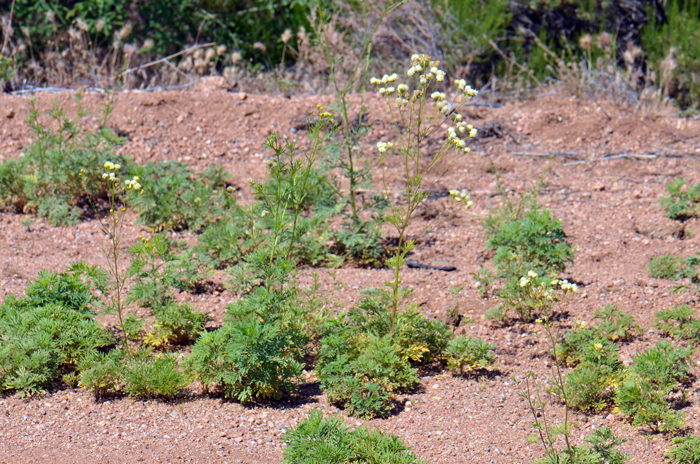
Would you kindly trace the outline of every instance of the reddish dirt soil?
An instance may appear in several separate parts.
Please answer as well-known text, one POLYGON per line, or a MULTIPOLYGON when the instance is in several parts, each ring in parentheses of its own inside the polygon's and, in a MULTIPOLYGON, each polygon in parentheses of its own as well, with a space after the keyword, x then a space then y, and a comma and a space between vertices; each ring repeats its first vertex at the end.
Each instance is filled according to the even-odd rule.
MULTIPOLYGON (((497 297, 480 298, 472 273, 491 258, 485 251, 481 221, 499 203, 493 166, 502 172, 501 180, 511 191, 524 192, 542 173, 552 152, 556 154, 539 201, 562 219, 576 251, 576 263, 562 276, 580 283, 580 292, 561 306, 563 331, 577 320, 592 322, 592 312, 610 302, 633 314, 645 333, 621 349, 624 362, 660 339, 653 327, 653 312, 682 303, 694 302, 695 293, 672 294, 673 283, 648 277, 646 269, 650 257, 663 253, 694 254, 700 241, 700 223, 691 219, 681 239, 675 223, 667 219, 658 202, 670 180, 680 176, 699 182, 700 122, 668 113, 647 115, 603 102, 601 107, 587 99, 550 96, 498 107, 472 106, 465 113, 481 133, 468 157, 441 164, 428 181, 429 190, 468 189, 476 205, 465 214, 443 197, 424 202, 410 230, 420 243, 413 258, 424 263, 445 259, 458 268, 456 273, 406 268, 403 283, 416 291, 413 297, 430 317, 445 317, 445 308, 455 303, 447 288, 466 284, 460 304, 461 312, 476 321, 456 330, 495 342, 499 361, 495 375, 480 378, 455 376, 449 373, 424 373, 418 390, 398 398, 400 405, 390 419, 367 421, 348 419, 400 435, 422 457, 433 463, 525 463, 541 455, 541 448, 524 440, 533 432, 530 415, 520 394, 525 372, 532 371, 544 382, 549 372, 548 346, 536 334, 532 323, 501 327, 483 320, 484 311, 498 303, 497 297)), ((244 462, 249 463, 280 462, 283 448, 279 434, 318 407, 335 414, 310 374, 299 395, 277 404, 250 407, 202 395, 194 385, 177 402, 147 401, 120 398, 99 402, 83 390, 54 390, 39 398, 22 399, 16 396, 0 397, 0 463, 244 462)), ((230 171, 244 201, 250 198, 247 178, 262 179, 265 173, 263 139, 273 131, 302 139, 306 136, 300 126, 317 104, 329 104, 328 97, 306 96, 292 97, 236 94, 214 88, 183 92, 126 93, 118 95, 111 125, 129 138, 123 151, 138 160, 180 159, 199 169, 218 162, 230 171)), ((92 220, 70 228, 56 228, 39 219, 30 231, 20 223, 20 214, 0 213, 0 298, 22 291, 41 269, 61 270, 74 259, 102 265, 99 225, 92 220)), ((597 415, 573 414, 574 436, 577 444, 596 427, 607 425, 628 441, 621 448, 632 455, 631 463, 661 463, 670 441, 663 436, 646 434, 609 410, 597 415)), ((27 99, 3 95, 0 99, 0 158, 18 157, 32 136, 26 123, 27 99)), ((337 273, 337 301, 342 308, 357 300, 361 289, 389 279, 389 271, 345 267, 337 273)), ((220 322, 227 304, 237 297, 225 291, 198 295, 181 294, 220 322)), ((372 130, 367 149, 392 131, 379 99, 370 99, 372 130)), ((696 382, 688 390, 688 405, 683 408, 690 430, 700 430, 700 389, 696 382)), ((388 185, 398 199, 401 189, 398 156, 387 159, 388 185)), ((41 108, 48 108, 55 97, 69 109, 74 108, 70 93, 36 95, 41 108)), ((305 284, 318 272, 327 290, 332 280, 323 269, 302 269, 305 284)), ((147 231, 129 218, 127 246, 147 231)), ((89 93, 84 100, 95 112, 106 97, 89 93)), ((561 417, 562 407, 555 402, 550 408, 555 417, 561 417)), ((178 234, 193 241, 193 234, 178 234)), ((98 123, 89 117, 87 127, 98 123)))

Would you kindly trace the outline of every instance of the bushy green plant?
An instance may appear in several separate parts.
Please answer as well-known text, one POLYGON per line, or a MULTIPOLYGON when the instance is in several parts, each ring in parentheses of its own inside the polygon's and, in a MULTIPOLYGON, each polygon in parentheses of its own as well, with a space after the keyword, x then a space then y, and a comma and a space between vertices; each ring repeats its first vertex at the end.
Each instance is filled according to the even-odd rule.
POLYGON ((80 359, 114 342, 113 337, 95 322, 93 308, 97 302, 94 294, 90 276, 81 272, 81 265, 74 265, 73 270, 63 273, 41 271, 37 280, 26 288, 26 297, 18 299, 11 294, 0 307, 0 339, 4 340, 0 347, 0 392, 11 390, 24 394, 36 393, 50 386, 62 373, 75 371, 80 359))
POLYGON ((409 306, 406 310, 398 314, 393 333, 391 323, 391 295, 384 291, 369 291, 356 307, 328 322, 319 346, 316 373, 330 401, 347 408, 350 414, 365 418, 386 417, 390 413, 392 396, 396 393, 411 389, 418 381, 413 363, 427 363, 441 358, 451 336, 451 330, 441 321, 429 321, 413 307, 409 306))
POLYGON ((585 344, 579 364, 565 377, 565 386, 567 390, 566 401, 571 408, 587 411, 599 411, 605 408, 610 404, 615 389, 621 382, 625 373, 624 367, 619 357, 619 350, 616 344, 605 341, 595 341, 585 344))
POLYGON ((171 398, 190 383, 190 379, 179 369, 176 360, 178 354, 170 353, 153 354, 149 349, 141 349, 127 359, 123 371, 124 391, 130 396, 145 398, 150 397, 171 398))
POLYGON ((487 249, 495 249, 494 263, 499 270, 500 275, 508 281, 515 276, 519 277, 524 275, 527 271, 532 270, 540 275, 549 276, 563 271, 568 263, 573 263, 574 258, 571 245, 566 242, 567 237, 564 231, 561 221, 553 217, 549 210, 535 211, 530 212, 522 219, 502 224, 496 234, 487 241, 487 249))
MULTIPOLYGON (((181 343, 195 339, 197 334, 203 330, 205 325, 211 318, 204 313, 196 312, 191 304, 178 303, 173 299, 172 288, 181 286, 182 275, 179 262, 172 251, 170 241, 163 235, 156 235, 151 238, 142 238, 128 251, 133 255, 127 272, 134 279, 126 302, 137 302, 141 307, 150 308, 155 319, 153 330, 143 338, 146 343, 156 347, 172 343, 181 343)), ((140 323, 132 332, 138 332, 144 324, 140 323)))
POLYGON ((283 434, 282 439, 287 445, 283 457, 283 462, 291 464, 314 464, 323 462, 329 464, 343 464, 351 462, 397 464, 428 464, 413 455, 403 441, 394 435, 386 435, 377 429, 371 430, 364 426, 360 426, 352 429, 345 424, 343 418, 336 416, 325 417, 321 411, 315 410, 310 413, 309 417, 300 422, 297 426, 290 429, 283 434))
POLYGON ((683 272, 685 265, 684 261, 681 257, 673 255, 661 255, 650 258, 647 269, 649 277, 656 278, 661 278, 671 280, 678 280, 684 276, 683 272))
POLYGON ((680 305, 673 308, 659 311, 655 313, 655 326, 665 333, 676 339, 700 339, 700 321, 695 317, 695 311, 688 305, 680 305))
POLYGON ((618 438, 609 427, 603 426, 593 431, 591 435, 584 440, 589 444, 580 446, 574 446, 569 449, 559 450, 553 447, 546 450, 546 457, 533 461, 533 464, 618 464, 624 464, 630 459, 630 455, 619 450, 619 445, 624 444, 626 440, 618 438))
POLYGON ((17 212, 30 212, 46 218, 55 226, 75 225, 85 213, 85 206, 107 198, 107 190, 100 176, 103 158, 110 157, 125 165, 126 159, 115 155, 116 147, 124 142, 106 126, 113 107, 111 97, 104 107, 100 121, 100 129, 95 132, 86 131, 80 123, 89 113, 81 106, 82 94, 78 93, 75 97, 77 103, 76 116, 72 117, 55 101, 51 109, 45 112, 39 110, 35 99, 31 99, 27 121, 33 132, 33 140, 26 148, 24 156, 18 159, 10 159, 0 163, 0 204, 13 207, 17 212), (43 119, 44 113, 51 121, 48 125, 43 119))
POLYGON ((296 391, 303 366, 304 345, 299 343, 300 334, 291 334, 278 323, 270 322, 263 322, 257 318, 249 317, 232 322, 228 322, 215 331, 203 333, 197 341, 187 359, 188 371, 208 388, 214 382, 221 388, 225 397, 234 398, 241 402, 270 399, 280 399, 284 394, 296 391))
POLYGON ((684 426, 685 421, 682 412, 671 410, 665 398, 670 393, 678 388, 687 378, 690 367, 689 362, 692 349, 688 348, 674 348, 669 342, 661 341, 655 347, 633 357, 634 362, 626 379, 616 392, 616 402, 621 411, 631 419, 634 426, 647 425, 651 430, 666 433, 672 433, 684 426))
POLYGON ((578 292, 577 284, 572 284, 565 280, 554 279, 539 275, 531 270, 518 279, 514 278, 507 280, 505 286, 498 292, 504 301, 499 305, 488 310, 485 315, 486 319, 500 321, 506 321, 511 310, 516 311, 520 319, 526 322, 530 322, 541 316, 550 316, 553 305, 561 300, 560 289, 563 294, 578 292))
POLYGON ((687 182, 684 178, 680 178, 673 181, 666 186, 668 194, 664 196, 660 199, 660 203, 669 218, 682 221, 696 215, 700 212, 700 184, 690 184, 686 186, 687 182))
POLYGON ((120 348, 116 348, 106 353, 102 352, 94 352, 87 355, 82 358, 78 366, 80 372, 79 381, 79 386, 93 393, 97 399, 110 395, 114 395, 121 387, 123 380, 123 374, 124 358, 128 355, 120 348))
POLYGON ((636 333, 641 333, 641 328, 637 326, 631 314, 616 309, 614 305, 608 305, 595 311, 594 316, 600 323, 589 326, 583 321, 577 321, 574 328, 566 333, 561 342, 556 345, 556 354, 567 365, 574 366, 583 360, 587 349, 593 344, 605 344, 609 342, 628 341, 632 339, 636 333))
POLYGON ((166 230, 185 230, 200 231, 208 224, 215 223, 224 215, 224 211, 235 204, 235 197, 229 194, 226 183, 228 174, 219 167, 211 166, 203 173, 197 176, 184 164, 172 160, 155 163, 151 162, 144 166, 134 166, 131 170, 131 174, 149 181, 144 184, 142 193, 133 200, 133 208, 138 212, 140 221, 157 231, 166 230))
POLYGON ((678 437, 674 437, 672 441, 672 445, 666 452, 666 454, 672 464, 700 464, 700 438, 694 435, 687 435, 689 436, 678 437))
POLYGON ((615 305, 610 304, 598 309, 594 313, 594 318, 600 320, 594 327, 597 333, 606 339, 613 342, 622 341, 629 341, 637 334, 642 333, 641 327, 637 325, 633 316, 629 313, 616 309, 615 305))
POLYGON ((476 369, 485 369, 491 366, 496 357, 493 351, 495 345, 474 337, 460 336, 450 340, 445 350, 445 356, 447 363, 447 368, 451 370, 456 371, 460 374, 464 374, 465 368, 468 373, 476 369))

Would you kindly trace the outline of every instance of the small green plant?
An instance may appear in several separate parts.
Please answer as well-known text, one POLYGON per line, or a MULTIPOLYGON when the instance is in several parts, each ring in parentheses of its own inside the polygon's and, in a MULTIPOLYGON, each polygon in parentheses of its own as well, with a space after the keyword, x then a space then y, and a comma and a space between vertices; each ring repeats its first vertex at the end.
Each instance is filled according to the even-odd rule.
POLYGON ((648 267, 648 275, 652 278, 661 278, 671 280, 678 280, 684 277, 685 262, 682 258, 674 255, 662 255, 651 258, 649 262, 648 267))
POLYGON ((347 408, 349 414, 364 418, 387 417, 392 409, 392 397, 398 392, 412 389, 418 382, 414 363, 428 363, 441 359, 451 337, 451 331, 447 325, 439 321, 429 321, 411 305, 398 315, 393 332, 391 321, 391 294, 385 291, 373 290, 366 292, 363 299, 358 306, 328 321, 319 345, 316 373, 330 401, 347 408))
POLYGON ((623 341, 629 341, 634 338, 635 334, 642 334, 642 329, 636 323, 632 315, 623 311, 616 309, 615 305, 610 304, 598 309, 594 313, 594 318, 601 321, 593 327, 599 335, 612 342, 623 341))
POLYGON ((206 225, 215 223, 223 217, 225 211, 235 205, 235 197, 227 193, 227 174, 219 167, 210 166, 205 172, 198 176, 194 175, 187 166, 176 161, 170 160, 156 163, 150 163, 145 166, 133 166, 129 174, 150 180, 143 188, 143 193, 134 199, 133 206, 139 215, 139 220, 144 224, 152 227, 155 231, 170 230, 184 230, 201 231, 206 225))
MULTIPOLYGON (((191 304, 178 303, 174 300, 171 288, 181 285, 180 261, 172 253, 170 241, 163 235, 156 235, 151 238, 142 238, 128 251, 133 255, 127 272, 133 280, 126 303, 137 302, 141 307, 150 308, 155 318, 153 330, 146 334, 143 341, 157 348, 170 343, 180 344, 195 339, 198 333, 204 330, 205 324, 212 319, 204 313, 196 312, 191 304)), ((128 332, 138 332, 143 324, 139 324, 128 332)))
POLYGON ((593 463, 606 462, 623 464, 630 457, 616 448, 625 441, 617 438, 608 427, 599 428, 586 440, 591 446, 575 446, 571 443, 572 425, 569 419, 570 408, 577 407, 581 409, 597 408, 607 402, 602 398, 605 392, 595 385, 597 375, 603 375, 602 379, 618 377, 615 372, 621 369, 616 346, 610 343, 606 346, 595 344, 583 355, 578 373, 570 373, 565 379, 562 372, 564 361, 557 353, 556 346, 557 335, 552 322, 547 318, 537 321, 542 327, 553 354, 551 385, 547 390, 558 395, 563 401, 565 409, 564 421, 560 423, 553 423, 547 411, 548 404, 543 398, 541 388, 532 372, 527 373, 525 377, 525 388, 520 394, 526 401, 534 420, 533 425, 535 433, 528 438, 529 443, 541 443, 546 457, 533 462, 541 464, 574 463, 593 463), (555 445, 559 437, 563 437, 566 448, 560 449, 555 445))
POLYGON ((616 391, 616 402, 620 410, 631 419, 634 426, 648 426, 653 432, 672 433, 684 426, 685 421, 682 412, 671 410, 665 397, 680 387, 682 382, 687 381, 690 368, 689 362, 692 349, 688 348, 675 348, 669 343, 661 340, 655 347, 633 357, 634 362, 624 382, 616 391))
POLYGON ((107 199, 108 190, 100 175, 101 160, 107 157, 118 160, 120 164, 126 164, 126 160, 115 155, 116 147, 124 142, 106 126, 113 108, 112 96, 103 108, 99 131, 92 133, 81 128, 81 120, 89 114, 82 106, 82 94, 78 93, 75 97, 77 104, 75 117, 71 117, 62 109, 57 100, 49 111, 43 112, 39 110, 35 99, 31 99, 27 122, 33 131, 34 141, 27 146, 25 155, 18 159, 8 160, 0 163, 0 204, 13 207, 18 212, 33 213, 46 218, 55 226, 75 225, 85 214, 84 207, 107 199), (46 114, 53 123, 46 125, 41 117, 46 114))
POLYGON ((447 363, 447 368, 457 372, 461 375, 466 371, 470 372, 476 369, 489 369, 497 356, 493 352, 494 344, 487 343, 480 339, 466 336, 460 336, 451 340, 448 344, 445 350, 445 356, 447 363))
POLYGON ((694 435, 690 435, 682 437, 674 437, 672 441, 672 446, 665 453, 672 464, 700 464, 700 438, 694 435))
POLYGON ((508 313, 512 310, 516 312, 522 321, 531 322, 541 316, 550 316, 553 305, 561 300, 559 289, 565 295, 569 293, 575 293, 579 290, 576 284, 572 284, 567 281, 540 276, 537 272, 531 270, 517 280, 507 280, 505 287, 500 290, 499 294, 504 300, 500 305, 487 311, 485 317, 490 320, 507 321, 508 313))
POLYGON ((282 327, 280 323, 264 322, 252 316, 232 322, 228 322, 215 331, 202 333, 186 362, 187 370, 208 389, 215 382, 222 390, 225 397, 234 398, 243 403, 259 400, 272 399, 280 399, 284 393, 292 393, 296 390, 303 367, 302 363, 304 352, 303 339, 300 334, 290 333, 282 327))
POLYGON ((567 237, 564 231, 561 221, 553 217, 549 210, 537 210, 528 212, 523 219, 513 221, 502 224, 498 230, 487 242, 487 249, 495 249, 494 263, 499 271, 499 277, 503 278, 508 282, 516 276, 523 276, 527 270, 532 270, 541 275, 552 277, 565 269, 567 263, 573 263, 574 258, 571 245, 566 242, 567 237))
POLYGON ((578 365, 565 377, 566 398, 570 407, 585 411, 600 411, 611 405, 614 390, 622 381, 626 372, 624 367, 619 357, 619 349, 616 344, 606 341, 593 341, 584 345, 578 365))
POLYGON ((634 323, 634 318, 628 313, 615 309, 615 305, 608 305, 595 311, 594 318, 601 320, 599 324, 590 326, 584 321, 577 321, 574 328, 566 333, 561 342, 556 345, 557 356, 568 365, 573 366, 579 363, 584 359, 586 350, 593 344, 605 344, 609 342, 630 341, 636 333, 641 333, 641 328, 634 323))
POLYGON ((669 218, 676 220, 684 221, 700 213, 700 184, 690 184, 686 186, 687 181, 681 178, 673 181, 666 186, 668 194, 660 199, 660 203, 669 218))
POLYGON ((127 358, 126 364, 123 368, 124 391, 130 396, 144 398, 152 397, 165 398, 171 398, 190 383, 190 379, 178 367, 176 362, 177 354, 171 353, 164 353, 155 355, 148 349, 139 349, 134 355, 127 358))
POLYGON ((315 410, 310 413, 309 417, 301 421, 297 426, 290 429, 283 434, 282 439, 287 445, 283 457, 283 462, 291 464, 315 464, 319 463, 336 464, 343 464, 351 462, 397 464, 428 464, 413 455, 400 438, 394 435, 387 435, 377 429, 371 430, 364 426, 360 426, 352 429, 345 424, 343 418, 336 416, 325 417, 321 411, 315 410))
POLYGON ((0 392, 15 391, 22 395, 38 393, 47 388, 62 375, 79 371, 78 363, 84 357, 95 353, 100 349, 115 343, 110 333, 102 329, 94 319, 95 313, 94 309, 100 303, 93 293, 104 277, 94 268, 90 268, 83 263, 75 263, 67 272, 59 274, 51 271, 41 271, 36 281, 26 288, 26 297, 18 299, 10 295, 0 307, 0 338, 3 342, 0 346, 0 392))
POLYGON ((675 339, 679 339, 693 340, 700 339, 700 321, 695 316, 695 311, 688 305, 680 305, 670 309, 659 311, 655 313, 655 326, 668 335, 675 339))

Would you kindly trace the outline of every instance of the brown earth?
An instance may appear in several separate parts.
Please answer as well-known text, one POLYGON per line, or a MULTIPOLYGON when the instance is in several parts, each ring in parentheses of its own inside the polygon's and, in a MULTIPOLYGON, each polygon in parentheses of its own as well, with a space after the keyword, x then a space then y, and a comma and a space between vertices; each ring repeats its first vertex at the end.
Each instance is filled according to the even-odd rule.
MULTIPOLYGON (((501 328, 483 320, 484 310, 497 304, 496 297, 480 298, 472 275, 490 256, 485 253, 481 221, 498 203, 494 165, 506 187, 518 193, 528 188, 544 171, 550 153, 556 154, 539 201, 562 219, 576 251, 576 264, 563 276, 581 284, 579 294, 563 303, 561 329, 568 330, 576 320, 592 321, 592 312, 610 302, 633 314, 645 333, 621 349, 624 362, 659 339, 653 327, 653 312, 695 300, 694 293, 671 294, 673 283, 647 277, 646 266, 651 257, 665 252, 688 256, 698 250, 700 227, 696 220, 689 221, 683 235, 658 206, 667 182, 680 175, 698 183, 700 121, 667 114, 646 115, 602 101, 601 106, 587 99, 552 96, 497 107, 470 106, 465 113, 481 133, 468 157, 440 165, 428 182, 429 190, 468 189, 476 205, 465 214, 443 197, 425 201, 410 231, 420 242, 413 258, 423 263, 447 259, 458 272, 406 268, 403 283, 416 291, 413 297, 430 317, 445 317, 445 309, 455 301, 446 289, 455 285, 467 285, 460 302, 461 313, 476 321, 457 330, 495 343, 499 366, 494 376, 464 378, 447 373, 424 373, 418 391, 399 397, 396 412, 387 420, 360 421, 348 418, 349 423, 365 423, 399 435, 422 457, 434 463, 524 463, 541 455, 541 448, 524 440, 532 433, 531 418, 520 393, 525 372, 533 371, 543 382, 549 373, 548 348, 530 323, 501 328)), ((299 395, 278 404, 248 407, 203 395, 194 385, 183 398, 170 402, 115 399, 97 403, 86 391, 65 389, 50 392, 40 398, 23 399, 16 396, 0 398, 0 463, 232 462, 257 463, 279 462, 282 454, 281 431, 297 423, 314 407, 335 413, 310 374, 299 395)), ((318 103, 327 104, 330 98, 314 96, 293 97, 234 94, 215 87, 186 92, 127 93, 118 95, 111 125, 129 139, 123 150, 137 160, 179 159, 199 169, 218 163, 230 171, 244 201, 251 197, 247 179, 264 177, 267 152, 261 144, 272 131, 304 139, 303 123, 318 103)), ((92 220, 71 228, 56 228, 39 219, 30 229, 20 224, 21 215, 0 213, 0 299, 11 293, 20 294, 41 269, 61 270, 76 258, 102 265, 99 225, 92 220)), ((575 442, 605 424, 627 440, 622 449, 632 455, 631 463, 660 463, 671 440, 636 429, 610 410, 596 415, 573 414, 575 442)), ((26 124, 27 98, 2 95, 0 99, 0 159, 20 156, 31 136, 26 124)), ((337 302, 344 307, 357 300, 361 289, 389 279, 389 271, 345 267, 337 271, 337 302)), ((216 291, 200 295, 180 295, 221 321, 226 305, 237 295, 216 291)), ((378 99, 371 99, 369 148, 392 130, 378 99)), ((700 389, 696 382, 688 390, 688 404, 683 408, 691 431, 700 429, 700 389)), ((398 157, 387 159, 388 187, 399 196, 398 157)), ((69 93, 36 95, 40 106, 47 109, 55 97, 69 109, 74 107, 69 93)), ((318 272, 327 290, 332 282, 324 268, 302 270, 305 285, 318 272)), ((148 231, 129 218, 126 246, 148 231)), ((102 94, 88 94, 84 100, 93 111, 106 100, 102 94)), ((550 408, 559 417, 563 409, 555 402, 550 408)), ((91 115, 84 123, 96 125, 91 115)))

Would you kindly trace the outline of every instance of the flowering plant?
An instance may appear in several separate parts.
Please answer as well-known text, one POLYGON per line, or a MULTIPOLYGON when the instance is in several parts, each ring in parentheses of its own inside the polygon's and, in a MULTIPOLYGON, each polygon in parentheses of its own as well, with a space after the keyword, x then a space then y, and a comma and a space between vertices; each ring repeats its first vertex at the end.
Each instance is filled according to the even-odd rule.
MULTIPOLYGON (((406 256, 415 246, 413 241, 407 240, 406 233, 410 220, 416 208, 428 195, 421 186, 429 172, 450 153, 467 154, 470 150, 464 138, 476 137, 476 129, 465 121, 459 110, 467 101, 477 95, 477 91, 468 86, 464 80, 455 80, 455 87, 450 96, 441 90, 445 77, 445 72, 439 68, 439 62, 424 54, 411 56, 411 65, 407 71, 408 83, 400 82, 397 74, 385 75, 381 78, 373 77, 370 82, 382 97, 390 114, 395 132, 395 141, 379 141, 376 146, 381 158, 393 153, 402 157, 405 175, 405 204, 393 206, 386 220, 395 227, 398 234, 398 251, 386 264, 394 271, 393 281, 387 282, 392 292, 392 330, 395 323, 400 297, 400 271, 406 256), (438 150, 426 161, 422 156, 424 140, 444 130, 445 137, 438 150)), ((453 198, 468 207, 472 204, 468 194, 454 191, 453 198)))

